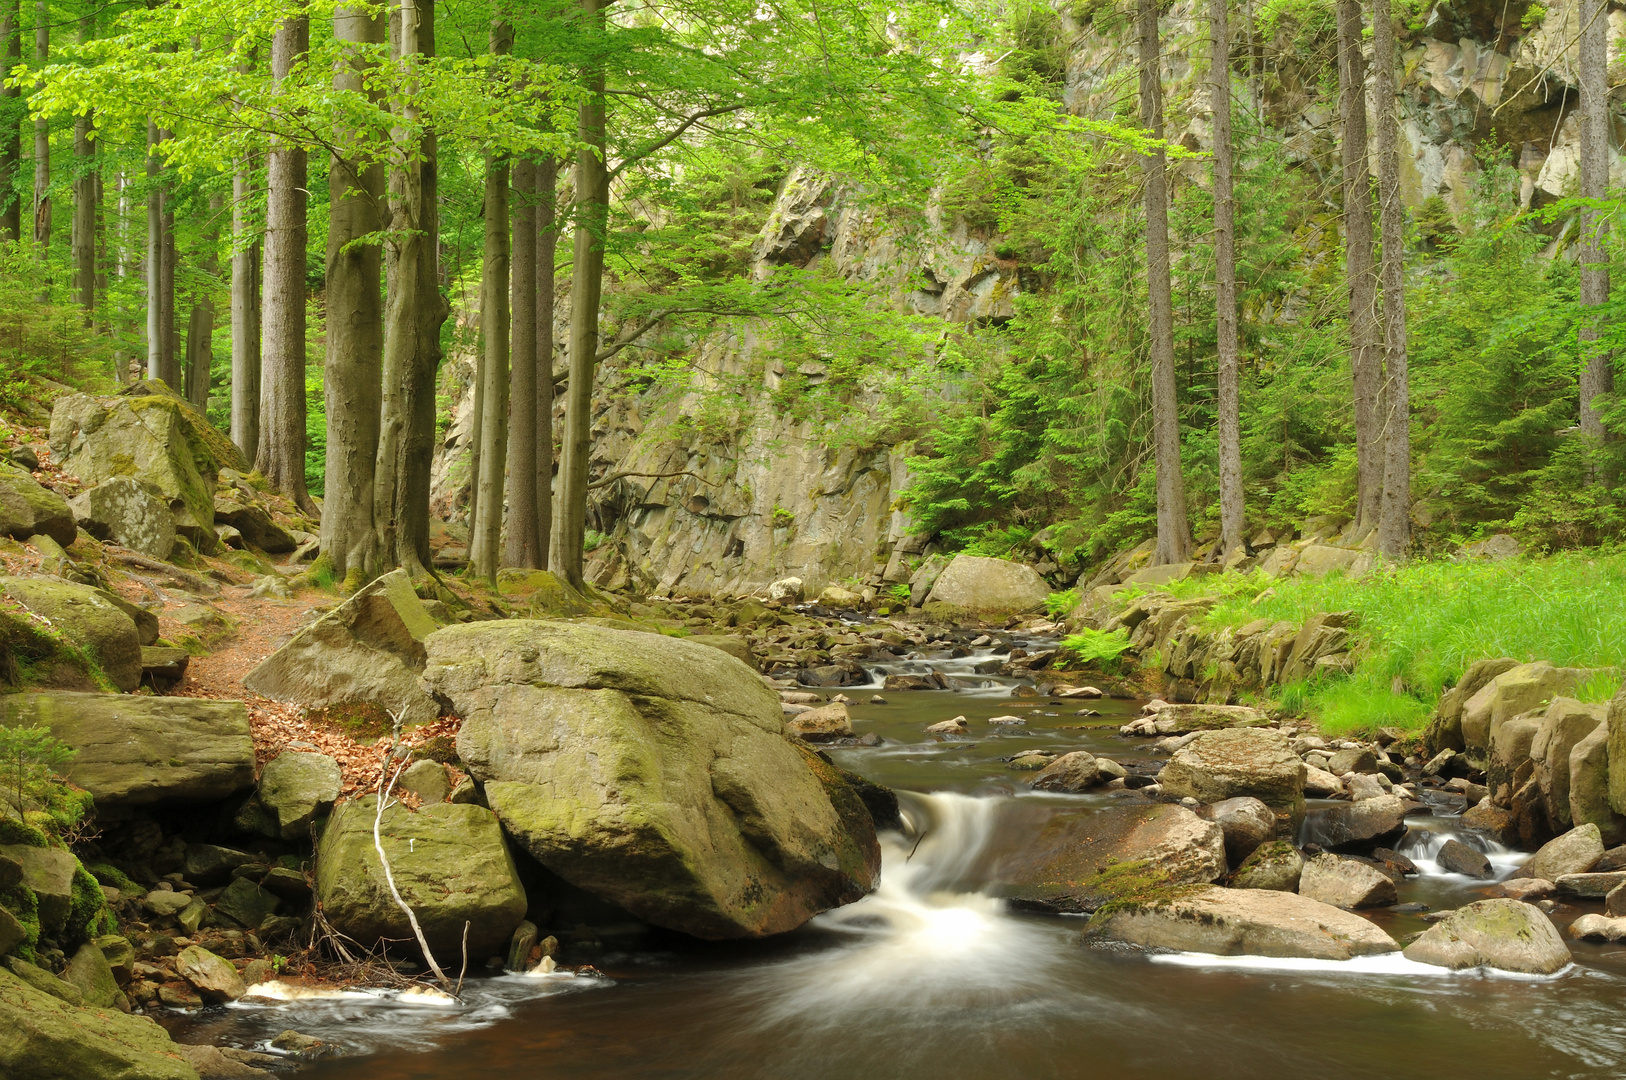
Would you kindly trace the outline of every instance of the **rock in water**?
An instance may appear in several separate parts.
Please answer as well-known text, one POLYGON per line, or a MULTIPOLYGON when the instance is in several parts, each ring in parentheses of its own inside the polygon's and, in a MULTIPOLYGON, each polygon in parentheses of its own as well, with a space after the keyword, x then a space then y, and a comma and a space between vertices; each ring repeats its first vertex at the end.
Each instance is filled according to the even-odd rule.
POLYGON ((785 717, 784 725, 786 732, 811 742, 825 742, 852 736, 854 732, 846 705, 838 702, 824 705, 792 716, 785 717))
POLYGON ((1200 815, 1219 824, 1224 834, 1227 859, 1230 865, 1238 866, 1259 846, 1274 835, 1275 817, 1270 808, 1257 799, 1245 796, 1221 801, 1203 809, 1200 815))
POLYGON ((1397 901, 1397 891, 1394 881, 1377 868, 1355 859, 1323 853, 1310 859, 1303 866, 1299 887, 1300 894, 1337 907, 1352 909, 1390 905, 1397 901))
POLYGON ((284 752, 267 764, 262 775, 259 795, 260 803, 277 816, 283 840, 304 839, 316 814, 332 806, 340 794, 342 776, 339 763, 325 754, 304 752, 284 752))
POLYGON ((1259 710, 1244 706, 1200 704, 1161 704, 1151 712, 1151 719, 1156 733, 1160 735, 1181 735, 1193 732, 1263 726, 1269 721, 1259 710))
POLYGON ((85 649, 114 686, 125 693, 139 688, 142 673, 141 640, 135 621, 112 596, 99 589, 49 577, 0 578, 0 587, 9 598, 35 614, 49 620, 51 626, 73 644, 85 649))
POLYGON ((1301 853, 1287 841, 1267 841, 1255 849, 1234 872, 1228 884, 1232 889, 1254 889, 1274 891, 1297 892, 1305 860, 1301 853))
POLYGON ((36 534, 48 535, 60 545, 72 544, 77 534, 77 526, 68 504, 61 496, 37 483, 28 471, 8 463, 0 463, 0 533, 23 541, 36 534))
POLYGON ((934 581, 927 601, 986 611, 1025 612, 1042 610, 1051 590, 1031 566, 1001 559, 958 554, 934 581))
POLYGON ((1403 951, 1407 959, 1456 970, 1481 966, 1522 973, 1551 974, 1571 963, 1571 953, 1545 914, 1534 906, 1510 899, 1490 899, 1472 903, 1455 911, 1423 933, 1403 951))
POLYGON ((768 600, 772 602, 791 603, 798 603, 802 601, 804 596, 804 584, 801 578, 790 577, 776 581, 769 585, 766 595, 768 600))
POLYGON ((1577 827, 1543 845, 1520 870, 1520 876, 1555 881, 1563 875, 1587 873, 1601 858, 1605 850, 1598 825, 1591 823, 1577 827))
POLYGON ((1175 754, 1163 770, 1159 778, 1164 794, 1177 798, 1192 797, 1205 804, 1241 796, 1252 796, 1267 805, 1276 815, 1278 836, 1291 837, 1304 817, 1304 765, 1291 750, 1287 737, 1275 731, 1244 728, 1205 732, 1175 754))
POLYGON ((89 1080, 196 1080, 198 1074, 186 1063, 164 1029, 148 1017, 128 1016, 114 1009, 77 1009, 23 982, 8 971, 0 971, 0 1076, 20 1078, 69 1078, 89 1080))
POLYGON ((149 486, 132 477, 116 477, 76 495, 69 505, 78 524, 99 540, 113 543, 157 559, 168 559, 173 549, 176 534, 175 519, 168 502, 149 486))
MULTIPOLYGON (((525 916, 527 899, 495 814, 472 804, 438 803, 413 813, 397 802, 384 811, 380 834, 397 887, 414 912, 436 957, 444 965, 458 962, 465 922, 469 923, 468 944, 470 960, 505 954, 513 934, 525 916)), ((369 948, 383 938, 403 940, 407 949, 415 949, 411 927, 390 894, 374 844, 373 828, 377 805, 376 795, 341 804, 331 817, 323 838, 316 874, 316 896, 332 926, 369 948)))
POLYGON ((217 1002, 234 1001, 244 996, 246 988, 232 964, 220 956, 194 945, 184 949, 176 956, 175 969, 206 1001, 217 1002))
POLYGON ((1097 758, 1087 751, 1079 750, 1062 755, 1044 767, 1033 780, 1032 784, 1036 789, 1069 792, 1081 792, 1106 781, 1097 758))
POLYGON ((879 848, 870 816, 842 812, 847 782, 818 776, 783 735, 780 701, 748 667, 718 650, 676 639, 591 625, 511 620, 448 627, 428 637, 424 684, 464 719, 457 750, 511 836, 554 873, 656 925, 714 939, 763 936, 794 929, 819 912, 864 896, 879 879, 879 848))
POLYGON ((1455 839, 1449 839, 1442 846, 1436 856, 1437 864, 1444 870, 1484 880, 1494 877, 1494 869, 1484 854, 1455 839))
POLYGON ((1316 809, 1306 817, 1306 832, 1308 840, 1331 850, 1368 852, 1378 846, 1387 845, 1403 836, 1406 830, 1405 815, 1414 805, 1395 795, 1386 795, 1346 805, 1316 809))
POLYGON ((1114 909, 1111 914, 1093 921, 1087 933, 1090 938, 1181 951, 1233 956, 1303 957, 1335 961, 1398 951, 1399 945, 1377 926, 1363 918, 1312 899, 1287 892, 1209 887, 1171 899, 1114 909))
POLYGON ((406 723, 416 725, 431 722, 439 716, 439 706, 418 684, 426 660, 424 641, 438 628, 413 590, 407 571, 396 569, 366 585, 338 607, 304 629, 244 677, 244 686, 271 699, 316 707, 359 702, 377 703, 393 713, 404 710, 406 723))
POLYGON ((42 725, 77 752, 65 769, 66 778, 93 794, 99 811, 156 804, 218 801, 253 787, 255 758, 247 711, 241 702, 175 697, 152 697, 57 692, 0 696, 0 723, 7 727, 42 725))
POLYGON ((1207 884, 1221 877, 1226 869, 1223 833, 1219 826, 1179 806, 1163 804, 1056 813, 1050 816, 1023 847, 1002 859, 992 873, 991 892, 1024 908, 1068 913, 1089 912, 1127 893, 1155 891, 1178 885, 1207 884))

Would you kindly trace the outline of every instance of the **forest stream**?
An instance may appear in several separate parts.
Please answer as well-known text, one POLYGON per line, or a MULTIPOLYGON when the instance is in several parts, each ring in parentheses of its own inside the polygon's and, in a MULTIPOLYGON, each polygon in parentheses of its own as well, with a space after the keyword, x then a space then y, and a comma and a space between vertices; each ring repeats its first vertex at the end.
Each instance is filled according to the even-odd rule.
MULTIPOLYGON (((841 765, 899 789, 906 829, 883 836, 884 868, 880 890, 857 903, 828 912, 797 933, 765 942, 713 944, 686 939, 604 944, 591 974, 472 976, 458 1004, 356 992, 277 1003, 247 1001, 176 1019, 171 1026, 180 1038, 258 1049, 288 1027, 345 1047, 347 1055, 300 1068, 311 1080, 579 1077, 657 1080, 764 1078, 883 1080, 1111 1075, 1118 1078, 1432 1077, 1472 1070, 1480 1078, 1613 1077, 1626 1054, 1626 1024, 1617 1005, 1626 987, 1626 949, 1572 942, 1576 963, 1548 979, 1445 970, 1390 955, 1340 962, 1141 953, 1093 948, 1080 941, 1083 918, 1014 912, 986 892, 990 871, 1044 816, 1111 804, 1114 794, 1036 794, 1002 760, 1028 748, 1088 749, 1130 765, 1148 753, 1116 733, 1140 702, 1095 701, 1102 716, 1079 719, 1072 704, 1009 696, 1013 680, 971 675, 980 655, 954 659, 928 655, 878 672, 936 669, 983 682, 982 688, 887 694, 887 704, 855 706, 856 727, 880 735, 882 745, 833 751, 841 765), (975 740, 932 741, 921 728, 959 713, 978 721, 1014 712, 1027 720, 975 740)), ((1421 871, 1400 886, 1400 904, 1449 909, 1491 894, 1490 884, 1441 871, 1430 856, 1451 835, 1486 851, 1501 881, 1525 858, 1457 828, 1454 816, 1414 815, 1401 849, 1421 871)), ((1426 926, 1420 911, 1368 912, 1399 940, 1426 926)), ((1565 923, 1596 904, 1561 910, 1565 923)))

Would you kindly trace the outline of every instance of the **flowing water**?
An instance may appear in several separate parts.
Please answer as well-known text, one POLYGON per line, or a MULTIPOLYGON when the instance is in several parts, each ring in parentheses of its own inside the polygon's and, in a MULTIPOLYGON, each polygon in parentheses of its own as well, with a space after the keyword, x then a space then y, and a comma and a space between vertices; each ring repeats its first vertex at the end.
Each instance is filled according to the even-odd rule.
MULTIPOLYGON (((656 1080, 917 1080, 1059 1077, 1168 1078, 1439 1078, 1615 1077, 1626 1071, 1626 948, 1572 944, 1578 963, 1547 979, 1450 972, 1391 957, 1336 963, 1133 953, 1085 947, 1081 919, 1012 913, 982 891, 990 866, 1020 845, 1042 815, 1112 805, 1115 795, 1053 796, 1032 793, 1004 760, 1026 749, 1088 749, 1127 764, 1152 761, 1147 742, 1118 738, 1116 729, 1140 704, 1011 697, 1012 680, 988 677, 961 691, 888 692, 886 705, 864 704, 874 689, 848 689, 858 730, 880 734, 881 746, 834 751, 842 765, 900 789, 908 832, 885 835, 883 880, 878 892, 777 941, 720 945, 646 937, 592 956, 600 975, 473 978, 460 1004, 360 994, 234 1006, 171 1022, 180 1038, 256 1047, 287 1027, 337 1042, 352 1055, 304 1067, 311 1080, 584 1078, 656 1080), (973 738, 937 742, 921 733, 925 724, 957 715, 970 719, 973 738), (1020 715, 1025 724, 993 727, 983 721, 998 715, 1020 715)), ((1418 816, 1403 846, 1421 872, 1401 887, 1401 901, 1451 908, 1487 895, 1487 884, 1441 871, 1432 857, 1447 837, 1477 844, 1506 878, 1523 858, 1458 831, 1453 818, 1418 816)), ((887 666, 972 677, 975 657, 931 657, 887 666)), ((1417 916, 1385 911, 1374 916, 1396 937, 1425 927, 1417 916)), ((1596 904, 1574 906, 1555 915, 1561 927, 1596 904)))

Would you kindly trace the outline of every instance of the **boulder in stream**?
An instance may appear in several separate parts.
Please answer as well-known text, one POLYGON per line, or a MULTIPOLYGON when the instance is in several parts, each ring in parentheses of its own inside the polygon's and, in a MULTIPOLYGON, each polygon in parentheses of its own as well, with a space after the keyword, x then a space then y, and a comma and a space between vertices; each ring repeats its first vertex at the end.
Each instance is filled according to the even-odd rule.
POLYGON ((1117 906, 1093 920, 1085 935, 1095 940, 1123 942, 1153 948, 1228 956, 1300 957, 1325 960, 1347 960, 1354 957, 1396 952, 1400 947, 1389 935, 1368 920, 1305 896, 1279 891, 1206 887, 1162 901, 1117 906))
POLYGON ((1061 755, 1048 763, 1033 779, 1032 786, 1037 789, 1072 793, 1081 792, 1106 781, 1099 760, 1087 751, 1080 750, 1061 755))
POLYGON ((1250 707, 1196 703, 1184 704, 1159 703, 1150 714, 1156 734, 1162 735, 1180 735, 1196 732, 1248 727, 1262 727, 1270 722, 1261 711, 1250 707))
POLYGON ((1395 882, 1381 870, 1360 860, 1332 854, 1322 854, 1307 860, 1304 865, 1299 886, 1299 894, 1334 906, 1349 909, 1384 906, 1395 903, 1398 898, 1395 882))
POLYGON ((1260 844, 1237 868, 1227 884, 1234 889, 1257 889, 1297 893, 1305 860, 1297 848, 1287 841, 1273 840, 1260 844))
POLYGON ((960 554, 955 556, 934 582, 927 600, 967 609, 1018 613, 1042 610, 1051 590, 1041 576, 1030 566, 1001 559, 960 554))
POLYGON ((1293 836, 1304 817, 1304 764, 1292 752, 1287 738, 1278 731, 1244 728, 1205 732, 1173 755, 1158 777, 1164 793, 1176 798, 1191 797, 1202 803, 1213 803, 1240 796, 1252 796, 1265 804, 1277 815, 1277 836, 1293 836))
POLYGON ((1520 870, 1520 876, 1543 879, 1556 882, 1560 876, 1586 873, 1600 860, 1605 850, 1597 824, 1588 823, 1574 828, 1543 845, 1520 870))
POLYGON ((1444 870, 1484 880, 1494 877, 1494 869, 1484 854, 1455 838, 1446 841, 1436 854, 1436 862, 1444 870))
POLYGON ((832 702, 804 712, 786 716, 784 720, 785 731, 810 742, 827 742, 854 736, 847 705, 840 702, 832 702))
POLYGON ((1463 906, 1427 930, 1403 950, 1406 959, 1453 969, 1484 967, 1529 974, 1552 974, 1571 963, 1571 953, 1546 915, 1536 907, 1511 899, 1488 899, 1463 906))
POLYGON ((1368 852, 1378 846, 1390 846, 1406 833, 1406 813, 1420 807, 1392 794, 1349 804, 1315 809, 1305 817, 1305 831, 1308 841, 1334 851, 1368 852))
POLYGON ((874 821, 861 796, 840 771, 821 767, 785 739, 779 698, 744 664, 721 651, 678 639, 587 624, 510 620, 448 627, 428 637, 424 684, 465 719, 458 737, 458 753, 510 835, 553 873, 651 923, 711 939, 765 936, 794 929, 822 910, 854 901, 875 887, 880 867, 874 821))
POLYGON ((1248 796, 1243 796, 1222 801, 1203 808, 1199 814, 1221 826, 1223 832, 1227 858, 1230 865, 1239 866, 1254 850, 1273 836, 1275 829, 1275 816, 1271 809, 1258 799, 1248 796))

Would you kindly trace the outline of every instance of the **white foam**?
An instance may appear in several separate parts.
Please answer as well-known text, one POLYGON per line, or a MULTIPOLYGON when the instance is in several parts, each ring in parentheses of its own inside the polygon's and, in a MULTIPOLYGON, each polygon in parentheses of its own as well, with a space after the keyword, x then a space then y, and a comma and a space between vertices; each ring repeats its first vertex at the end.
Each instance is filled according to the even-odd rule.
POLYGON ((275 980, 250 986, 246 996, 235 1004, 244 1006, 269 1003, 287 1003, 299 1001, 330 1000, 360 1000, 377 996, 361 990, 302 986, 275 980))
POLYGON ((1575 965, 1570 965, 1551 975, 1542 975, 1510 972, 1486 967, 1456 970, 1409 960, 1400 951, 1342 961, 1296 957, 1232 956, 1193 953, 1159 953, 1150 956, 1151 962, 1176 966, 1260 972, 1297 972, 1328 973, 1357 976, 1402 976, 1434 978, 1487 977, 1531 981, 1551 981, 1570 973, 1575 965))

